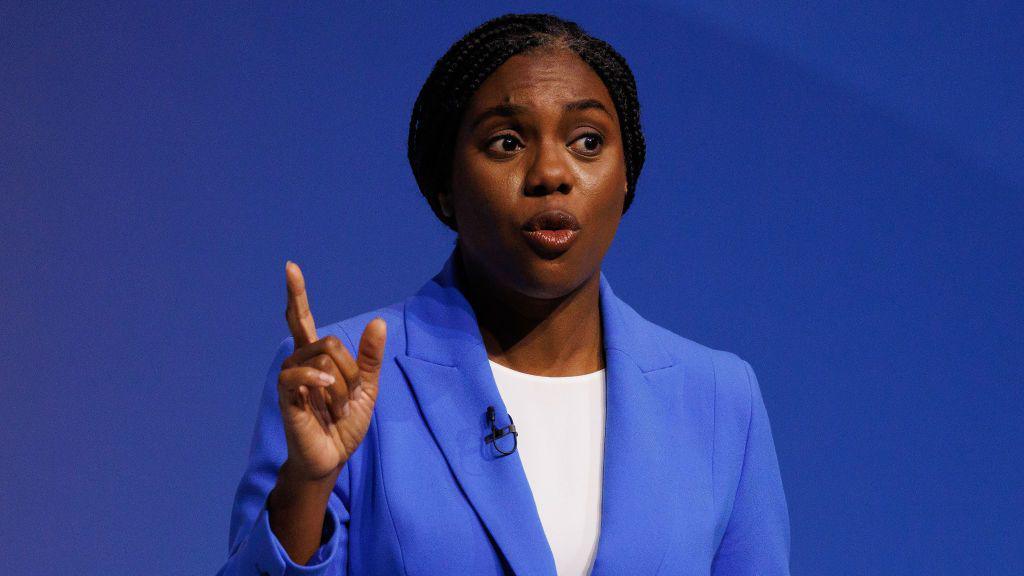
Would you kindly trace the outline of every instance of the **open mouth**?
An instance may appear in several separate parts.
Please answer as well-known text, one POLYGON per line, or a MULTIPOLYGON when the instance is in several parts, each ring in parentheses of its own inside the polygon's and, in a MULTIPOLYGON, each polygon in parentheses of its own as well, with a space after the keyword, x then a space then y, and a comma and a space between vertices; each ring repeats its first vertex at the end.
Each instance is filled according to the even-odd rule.
POLYGON ((530 218, 522 227, 524 236, 529 244, 539 255, 549 258, 556 257, 569 249, 580 234, 580 228, 578 220, 570 213, 560 210, 549 210, 537 214, 530 218))
POLYGON ((534 215, 523 226, 523 230, 528 231, 535 231, 546 230, 550 231, 569 230, 579 230, 580 227, 577 219, 571 213, 561 210, 547 210, 534 215))

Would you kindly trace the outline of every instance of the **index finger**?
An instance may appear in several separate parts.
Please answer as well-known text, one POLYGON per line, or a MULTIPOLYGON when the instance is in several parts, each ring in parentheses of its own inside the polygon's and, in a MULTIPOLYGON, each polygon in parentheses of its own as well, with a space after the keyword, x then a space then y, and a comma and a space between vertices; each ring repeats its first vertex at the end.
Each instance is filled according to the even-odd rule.
POLYGON ((303 275, 298 265, 288 260, 286 264, 286 279, 288 294, 288 298, 286 310, 286 319, 295 342, 295 349, 307 345, 317 340, 315 325, 308 303, 303 275))

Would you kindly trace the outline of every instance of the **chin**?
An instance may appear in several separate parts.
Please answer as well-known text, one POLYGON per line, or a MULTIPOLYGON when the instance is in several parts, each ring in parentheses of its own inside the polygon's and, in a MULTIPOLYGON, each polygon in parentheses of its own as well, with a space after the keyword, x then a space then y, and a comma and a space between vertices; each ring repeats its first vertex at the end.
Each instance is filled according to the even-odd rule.
POLYGON ((562 297, 577 289, 592 276, 596 269, 588 259, 584 258, 586 247, 578 245, 554 258, 547 258, 537 253, 525 244, 514 243, 503 247, 490 246, 478 260, 474 249, 471 253, 492 282, 530 298, 541 299, 552 299, 562 297))
POLYGON ((529 260, 523 268, 517 283, 517 290, 527 296, 539 299, 550 299, 562 297, 580 287, 592 274, 585 270, 577 260, 566 253, 555 259, 544 259, 531 252, 528 256, 529 260))

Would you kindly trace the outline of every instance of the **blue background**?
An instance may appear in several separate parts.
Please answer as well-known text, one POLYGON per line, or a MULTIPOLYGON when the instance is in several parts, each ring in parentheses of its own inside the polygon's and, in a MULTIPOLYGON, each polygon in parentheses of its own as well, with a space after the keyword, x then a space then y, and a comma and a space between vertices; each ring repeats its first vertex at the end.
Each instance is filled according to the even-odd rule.
POLYGON ((0 536, 5 574, 213 574, 225 559, 232 494, 245 464, 260 388, 285 327, 283 262, 295 259, 306 271, 314 314, 324 324, 403 299, 439 270, 455 236, 435 220, 416 188, 404 155, 411 106, 433 63, 455 39, 485 19, 509 11, 551 11, 576 21, 623 52, 637 76, 649 153, 637 196, 602 267, 619 295, 650 319, 698 342, 739 353, 757 370, 773 427, 792 520, 792 567, 797 574, 1024 574, 1024 512, 1021 292, 1024 245, 1024 10, 1021 3, 784 2, 755 8, 736 3, 612 3, 572 7, 541 3, 462 5, 450 1, 423 8, 358 4, 255 8, 244 5, 90 6, 8 1, 0 4, 0 255, 3 263, 0 536))

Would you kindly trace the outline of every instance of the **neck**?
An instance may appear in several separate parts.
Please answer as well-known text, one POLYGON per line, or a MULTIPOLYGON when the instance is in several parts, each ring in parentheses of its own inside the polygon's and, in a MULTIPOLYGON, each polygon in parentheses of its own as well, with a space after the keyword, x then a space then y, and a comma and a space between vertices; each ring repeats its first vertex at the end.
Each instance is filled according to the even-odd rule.
POLYGON ((533 298, 496 284, 476 266, 466 262, 461 249, 459 256, 468 290, 467 298, 474 310, 488 357, 495 362, 518 371, 541 376, 571 376, 592 373, 605 367, 600 309, 600 269, 574 290, 560 297, 548 299, 533 298))

